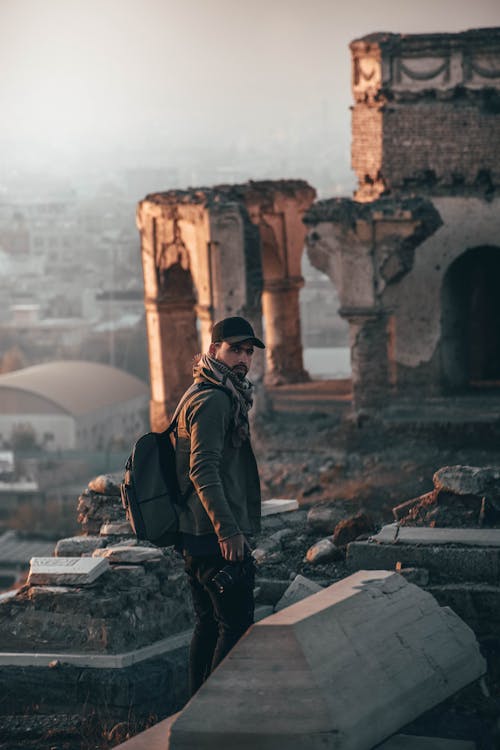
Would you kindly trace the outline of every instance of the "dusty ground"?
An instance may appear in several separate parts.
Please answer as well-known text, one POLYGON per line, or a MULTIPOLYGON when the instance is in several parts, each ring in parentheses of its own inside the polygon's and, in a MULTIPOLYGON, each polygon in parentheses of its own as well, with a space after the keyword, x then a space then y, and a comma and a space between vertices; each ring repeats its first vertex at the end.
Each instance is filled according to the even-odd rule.
MULTIPOLYGON (((475 427, 449 423, 445 420, 432 425, 409 421, 390 424, 368 419, 355 420, 333 414, 309 413, 280 413, 254 423, 253 440, 261 473, 264 497, 297 498, 304 510, 319 503, 336 502, 347 516, 363 511, 372 517, 374 529, 393 520, 392 506, 431 490, 433 473, 442 466, 460 464, 480 466, 500 464, 500 428, 494 424, 475 427)), ((500 656, 490 655, 489 687, 492 694, 486 697, 476 683, 408 728, 417 734, 485 738, 477 745, 482 750, 494 750, 499 737, 494 728, 498 720, 500 701, 500 656)), ((281 540, 279 558, 260 564, 257 576, 285 582, 298 572, 325 585, 346 576, 350 572, 342 558, 325 565, 312 566, 304 562, 304 555, 310 545, 325 535, 309 530, 303 513, 303 520, 294 530, 294 534, 281 540)), ((119 732, 103 732, 102 727, 88 733, 75 745, 74 733, 76 726, 70 721, 67 726, 47 727, 46 747, 61 750, 94 750, 115 746, 122 738, 119 732)), ((35 738, 31 739, 29 721, 23 716, 18 729, 12 732, 8 749, 34 750, 40 746, 35 738)), ((261 538, 269 536, 269 528, 261 538)))
MULTIPOLYGON (((363 511, 371 517, 375 528, 394 520, 392 510, 395 505, 433 490, 433 473, 445 465, 500 466, 500 426, 494 424, 462 425, 444 420, 432 425, 408 421, 398 424, 372 420, 361 421, 306 414, 280 414, 256 425, 254 439, 263 481, 264 497, 298 498, 301 508, 334 501, 353 514, 363 511)), ((500 657, 497 644, 483 644, 490 662, 486 686, 491 695, 486 695, 477 683, 426 714, 407 728, 408 733, 433 734, 444 737, 474 738, 481 750, 500 748, 500 657)), ((351 573, 342 559, 323 565, 311 566, 303 560, 306 549, 322 535, 315 534, 305 525, 295 536, 283 541, 284 560, 260 566, 260 576, 283 578, 297 572, 326 585, 351 573)))
POLYGON ((392 506, 433 489, 432 476, 442 466, 459 464, 481 466, 500 464, 500 425, 467 425, 439 422, 434 425, 413 423, 386 423, 375 420, 357 421, 329 415, 299 414, 276 414, 271 418, 259 421, 254 428, 254 443, 261 473, 264 497, 297 498, 301 506, 308 507, 320 502, 343 501, 351 503, 353 512, 364 510, 371 514, 377 524, 393 521, 392 506))

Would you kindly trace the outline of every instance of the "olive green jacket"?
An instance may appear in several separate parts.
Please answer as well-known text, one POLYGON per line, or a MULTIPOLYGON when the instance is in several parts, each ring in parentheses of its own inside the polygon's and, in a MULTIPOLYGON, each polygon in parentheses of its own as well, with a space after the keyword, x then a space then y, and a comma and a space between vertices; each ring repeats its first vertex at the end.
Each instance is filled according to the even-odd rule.
POLYGON ((260 482, 255 458, 249 439, 239 447, 234 447, 232 440, 232 415, 233 409, 231 397, 221 388, 207 387, 190 397, 179 413, 176 438, 176 468, 180 491, 184 501, 180 512, 179 527, 181 532, 197 535, 216 533, 220 541, 239 533, 247 535, 255 534, 260 528, 261 506, 260 482))

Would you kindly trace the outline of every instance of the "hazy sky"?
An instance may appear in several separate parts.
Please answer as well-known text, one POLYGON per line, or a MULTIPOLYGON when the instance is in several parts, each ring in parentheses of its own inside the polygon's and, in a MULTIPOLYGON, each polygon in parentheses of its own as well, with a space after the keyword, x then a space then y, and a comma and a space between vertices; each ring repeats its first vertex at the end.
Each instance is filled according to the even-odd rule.
POLYGON ((349 150, 350 56, 348 45, 352 39, 377 30, 412 33, 431 31, 458 31, 474 27, 500 25, 500 0, 282 0, 4 0, 0 0, 0 168, 20 162, 38 167, 55 163, 70 167, 78 163, 112 162, 114 158, 133 164, 167 162, 171 152, 185 152, 201 146, 217 150, 229 142, 258 153, 263 144, 274 143, 277 152, 327 133, 336 147, 349 150))

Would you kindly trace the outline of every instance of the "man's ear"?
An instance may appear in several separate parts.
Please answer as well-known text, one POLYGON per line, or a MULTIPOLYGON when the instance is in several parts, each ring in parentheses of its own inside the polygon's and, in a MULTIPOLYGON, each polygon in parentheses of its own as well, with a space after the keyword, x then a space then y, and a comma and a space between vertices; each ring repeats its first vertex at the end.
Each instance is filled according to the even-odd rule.
POLYGON ((215 343, 211 343, 208 350, 208 354, 214 358, 217 351, 217 347, 215 343))

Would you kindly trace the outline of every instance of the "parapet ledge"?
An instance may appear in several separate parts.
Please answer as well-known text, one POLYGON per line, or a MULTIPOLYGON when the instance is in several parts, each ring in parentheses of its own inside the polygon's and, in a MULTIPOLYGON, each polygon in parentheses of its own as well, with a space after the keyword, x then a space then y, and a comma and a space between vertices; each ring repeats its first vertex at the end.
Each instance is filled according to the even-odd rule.
POLYGON ((439 214, 430 200, 422 197, 385 197, 372 202, 360 202, 346 198, 336 198, 319 201, 312 205, 305 215, 303 221, 307 226, 315 226, 321 223, 329 222, 354 228, 359 221, 373 223, 378 221, 405 222, 419 221, 424 218, 439 227, 442 222, 439 214))
POLYGON ((312 202, 316 195, 316 190, 304 180, 297 179, 291 180, 277 180, 250 181, 240 184, 223 184, 210 187, 205 187, 169 190, 164 192, 148 194, 143 201, 163 206, 172 206, 182 204, 189 204, 209 206, 224 203, 258 203, 267 202, 278 196, 295 199, 306 202, 312 202))

